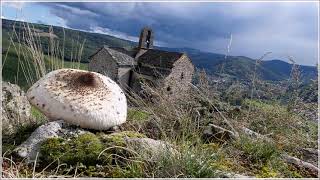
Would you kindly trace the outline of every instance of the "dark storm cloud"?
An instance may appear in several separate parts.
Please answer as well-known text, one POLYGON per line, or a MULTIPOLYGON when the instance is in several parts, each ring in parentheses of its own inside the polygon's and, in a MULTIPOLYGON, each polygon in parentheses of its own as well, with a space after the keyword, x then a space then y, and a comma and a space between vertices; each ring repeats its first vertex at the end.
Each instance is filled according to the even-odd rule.
POLYGON ((317 52, 317 7, 315 3, 92 3, 89 2, 85 3, 50 3, 42 4, 49 7, 52 14, 66 20, 66 25, 72 28, 111 33, 132 40, 138 35, 141 28, 146 25, 152 27, 155 31, 156 40, 163 42, 168 46, 175 47, 190 47, 213 52, 225 53, 230 35, 233 37, 230 54, 239 55, 245 55, 251 57, 256 58, 269 51, 273 52, 273 58, 281 58, 290 55, 297 59, 298 62, 304 64, 315 64, 317 52))

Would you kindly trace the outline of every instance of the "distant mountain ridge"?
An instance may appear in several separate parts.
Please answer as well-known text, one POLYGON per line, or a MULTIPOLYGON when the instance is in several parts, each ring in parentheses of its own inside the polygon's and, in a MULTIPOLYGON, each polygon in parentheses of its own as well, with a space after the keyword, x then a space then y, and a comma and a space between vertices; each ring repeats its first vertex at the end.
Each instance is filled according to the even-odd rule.
MULTIPOLYGON (((249 80, 252 76, 255 65, 255 60, 244 56, 228 56, 225 59, 225 55, 221 54, 206 52, 202 52, 201 50, 189 48, 179 48, 155 47, 164 50, 182 52, 187 53, 197 68, 206 70, 208 74, 215 75, 225 75, 235 79, 245 80, 249 80)), ((81 44, 85 38, 85 41, 81 62, 88 62, 88 57, 92 54, 99 48, 104 45, 116 47, 132 48, 137 46, 137 42, 134 42, 118 38, 108 35, 81 31, 65 28, 63 33, 63 27, 53 26, 53 31, 56 37, 62 40, 65 32, 65 54, 64 56, 65 60, 69 60, 72 56, 73 44, 81 44)), ((266 61, 262 61, 257 68, 257 73, 262 80, 279 81, 289 79, 292 66, 293 65, 281 60, 270 60, 266 61)), ((307 66, 301 65, 300 67, 302 78, 304 80, 316 79, 317 75, 317 68, 313 66, 307 66)), ((3 39, 9 38, 9 33, 12 32, 12 27, 15 21, 4 19, 2 19, 3 39)), ((47 33, 50 26, 41 24, 28 23, 36 29, 47 33)), ((48 42, 44 40, 44 51, 47 51, 46 47, 48 42)), ((16 28, 20 22, 16 21, 16 28)))
MULTIPOLYGON (((160 49, 182 52, 186 52, 191 58, 196 67, 202 69, 202 68, 206 70, 206 72, 212 75, 216 75, 222 73, 226 74, 236 79, 242 79, 246 80, 250 79, 255 66, 256 60, 248 57, 242 56, 227 56, 227 57, 223 54, 212 53, 208 52, 203 52, 200 50, 188 48, 172 48, 160 47, 160 49)), ((284 61, 276 59, 271 60, 264 60, 259 63, 257 67, 257 73, 262 80, 276 81, 287 80, 290 76, 291 70, 293 65, 284 61)), ((299 65, 299 69, 301 73, 302 79, 304 81, 317 78, 317 68, 314 66, 299 65)))

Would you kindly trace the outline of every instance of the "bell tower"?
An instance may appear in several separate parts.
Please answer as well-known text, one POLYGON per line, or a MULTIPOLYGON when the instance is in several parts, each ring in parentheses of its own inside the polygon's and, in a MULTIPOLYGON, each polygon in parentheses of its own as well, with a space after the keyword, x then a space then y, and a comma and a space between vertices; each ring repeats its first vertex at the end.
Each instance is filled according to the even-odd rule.
POLYGON ((152 49, 153 47, 153 41, 154 37, 152 29, 148 27, 145 27, 141 30, 139 42, 139 47, 137 48, 142 49, 152 49))

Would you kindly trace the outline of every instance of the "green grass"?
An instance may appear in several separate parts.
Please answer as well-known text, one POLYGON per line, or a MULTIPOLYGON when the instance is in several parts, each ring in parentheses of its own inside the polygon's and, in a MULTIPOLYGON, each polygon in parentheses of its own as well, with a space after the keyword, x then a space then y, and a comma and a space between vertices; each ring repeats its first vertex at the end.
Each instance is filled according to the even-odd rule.
MULTIPOLYGON (((3 47, 9 49, 7 53, 2 54, 3 61, 2 62, 3 69, 2 74, 3 80, 19 85, 22 89, 26 91, 38 78, 36 74, 34 63, 32 62, 31 58, 33 58, 30 53, 27 49, 26 45, 15 43, 14 44, 16 48, 15 49, 12 43, 10 49, 8 48, 10 43, 9 39, 3 37, 3 47), (27 78, 30 79, 30 82, 27 81, 27 78)), ((62 60, 58 58, 53 58, 47 55, 44 55, 44 61, 46 68, 47 72, 52 71, 52 67, 57 65, 61 68, 63 63, 64 68, 70 68, 86 70, 88 69, 88 63, 82 63, 67 61, 62 60)))
MULTIPOLYGON (((107 45, 115 47, 125 47, 132 48, 136 43, 107 35, 99 34, 95 33, 91 33, 69 29, 64 28, 56 26, 52 26, 53 30, 53 33, 57 36, 60 41, 60 46, 64 46, 64 60, 70 61, 77 55, 80 45, 84 43, 84 47, 81 58, 81 62, 88 62, 89 56, 93 54, 97 49, 104 45, 107 45)), ((8 39, 9 35, 7 32, 12 32, 12 27, 15 22, 16 31, 19 32, 24 30, 23 24, 18 21, 14 21, 3 19, 2 21, 3 35, 3 39, 8 39)), ((44 32, 48 32, 50 26, 46 25, 39 24, 29 23, 29 26, 40 30, 44 32)), ((43 47, 42 50, 46 55, 50 45, 47 38, 42 38, 43 47)))
POLYGON ((242 114, 238 115, 238 123, 239 123, 252 130, 261 134, 269 134, 270 138, 274 140, 277 146, 281 149, 291 153, 296 154, 297 151, 295 149, 298 147, 317 147, 317 122, 308 121, 304 119, 300 116, 294 113, 287 111, 287 107, 276 102, 265 102, 254 100, 245 100, 244 106, 248 108, 242 114))
POLYGON ((265 164, 266 162, 279 157, 279 152, 275 144, 261 140, 255 140, 255 141, 249 138, 245 137, 241 137, 240 140, 235 142, 235 147, 241 150, 249 161, 254 164, 265 164))
POLYGON ((150 114, 144 111, 136 109, 128 109, 128 113, 127 117, 128 121, 144 121, 148 120, 148 119, 150 116, 150 114))
POLYGON ((31 114, 32 116, 37 122, 42 123, 46 121, 47 120, 46 116, 39 111, 36 107, 32 106, 31 107, 31 114))

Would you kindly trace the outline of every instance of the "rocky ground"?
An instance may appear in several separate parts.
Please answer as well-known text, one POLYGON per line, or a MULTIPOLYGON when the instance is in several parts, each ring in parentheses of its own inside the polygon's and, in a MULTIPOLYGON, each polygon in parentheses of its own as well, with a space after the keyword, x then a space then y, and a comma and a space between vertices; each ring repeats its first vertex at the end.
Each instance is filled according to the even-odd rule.
POLYGON ((210 101, 213 97, 209 95, 189 96, 175 103, 160 97, 157 104, 148 104, 141 99, 129 98, 130 106, 126 123, 105 131, 85 129, 69 124, 61 120, 50 122, 38 111, 31 106, 18 86, 3 81, 3 154, 3 177, 166 177, 317 177, 319 171, 317 161, 317 125, 304 119, 299 115, 289 113, 279 104, 268 104, 257 101, 247 100, 241 106, 231 106, 221 101, 210 101))

